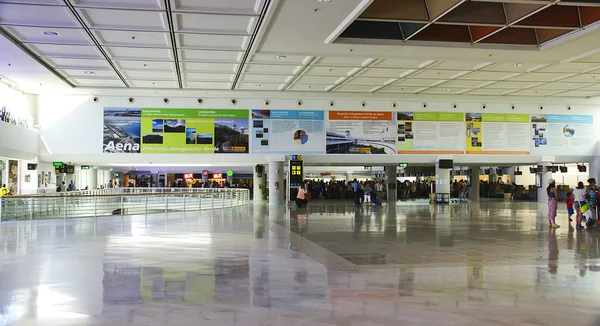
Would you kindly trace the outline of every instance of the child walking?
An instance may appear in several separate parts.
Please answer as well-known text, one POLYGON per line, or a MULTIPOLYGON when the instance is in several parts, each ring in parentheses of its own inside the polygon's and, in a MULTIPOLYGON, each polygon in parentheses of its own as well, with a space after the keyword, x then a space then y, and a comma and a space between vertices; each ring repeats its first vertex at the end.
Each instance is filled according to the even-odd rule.
POLYGON ((572 217, 574 214, 574 204, 575 198, 574 200, 574 195, 572 192, 568 192, 567 194, 566 203, 569 221, 569 222, 573 222, 572 217))

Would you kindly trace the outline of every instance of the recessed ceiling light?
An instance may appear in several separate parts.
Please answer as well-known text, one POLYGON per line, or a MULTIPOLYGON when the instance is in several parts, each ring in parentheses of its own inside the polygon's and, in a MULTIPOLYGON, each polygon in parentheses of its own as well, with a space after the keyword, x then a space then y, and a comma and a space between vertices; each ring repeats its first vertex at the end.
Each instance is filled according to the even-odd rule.
POLYGON ((276 59, 284 59, 287 57, 283 55, 277 55, 273 57, 276 59))
POLYGON ((264 84, 256 84, 257 87, 264 87, 264 84))
POLYGON ((522 63, 515 63, 514 66, 517 67, 521 67, 525 65, 522 63))
POLYGON ((96 72, 90 71, 84 71, 84 74, 93 74, 96 72))
POLYGON ((448 88, 445 89, 446 92, 450 92, 452 90, 448 88))
POLYGON ((330 0, 317 0, 317 2, 326 3, 328 3, 332 1, 330 0))
POLYGON ((58 32, 50 31, 43 31, 42 34, 48 36, 59 36, 59 33, 58 32))

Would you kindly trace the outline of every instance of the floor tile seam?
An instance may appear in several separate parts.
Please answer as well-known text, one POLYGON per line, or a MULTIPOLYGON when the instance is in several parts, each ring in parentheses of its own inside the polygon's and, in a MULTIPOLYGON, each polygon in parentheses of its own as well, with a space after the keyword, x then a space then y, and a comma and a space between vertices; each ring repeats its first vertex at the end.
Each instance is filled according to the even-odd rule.
POLYGON ((302 244, 302 248, 297 248, 303 251, 316 261, 328 268, 336 269, 341 267, 345 270, 357 270, 362 269, 362 266, 357 265, 332 252, 308 239, 301 236, 274 222, 270 222, 270 230, 279 236, 289 236, 295 238, 296 241, 301 240, 302 244), (334 258, 332 263, 330 258, 334 258))

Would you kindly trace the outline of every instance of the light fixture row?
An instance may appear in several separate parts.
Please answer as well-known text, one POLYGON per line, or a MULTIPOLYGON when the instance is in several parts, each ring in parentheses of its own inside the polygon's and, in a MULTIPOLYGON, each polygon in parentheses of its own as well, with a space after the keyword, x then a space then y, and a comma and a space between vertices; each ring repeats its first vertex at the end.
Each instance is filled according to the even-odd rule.
MULTIPOLYGON (((230 102, 231 105, 237 105, 239 100, 235 99, 231 99, 230 102)), ((196 99, 197 104, 202 105, 205 101, 201 98, 196 99)), ((263 104, 268 107, 272 102, 269 100, 264 100, 263 104)), ((135 102, 135 99, 132 97, 130 97, 126 100, 131 104, 135 102)), ((329 101, 327 105, 330 107, 334 107, 336 103, 333 101, 329 101)), ((164 104, 168 104, 170 102, 169 98, 163 98, 162 101, 164 104)), ((304 104, 302 100, 297 100, 296 103, 297 106, 301 106, 304 104)), ((453 109, 457 109, 460 106, 454 102, 451 106, 453 109)), ((361 107, 367 107, 367 102, 362 101, 360 104, 361 107)), ((397 108, 398 104, 396 102, 392 102, 391 105, 392 108, 397 108)), ((93 101, 97 103, 101 100, 97 97, 93 97, 93 101)), ((511 110, 515 110, 517 105, 511 104, 510 107, 511 110)), ((481 104, 481 109, 487 109, 487 104, 481 104)), ((422 108, 427 108, 429 104, 425 103, 422 103, 422 108)), ((567 105, 565 110, 570 111, 571 110, 571 106, 567 105)), ((539 110, 544 110, 544 105, 538 106, 539 110)))

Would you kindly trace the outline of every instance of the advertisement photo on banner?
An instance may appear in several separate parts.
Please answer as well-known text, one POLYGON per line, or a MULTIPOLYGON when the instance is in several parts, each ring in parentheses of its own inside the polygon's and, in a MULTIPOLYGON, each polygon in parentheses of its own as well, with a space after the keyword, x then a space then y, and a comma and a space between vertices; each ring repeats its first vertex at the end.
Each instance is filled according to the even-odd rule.
POLYGON ((325 121, 324 111, 316 110, 270 110, 254 109, 252 112, 252 153, 275 153, 324 154, 325 152, 323 141, 325 137, 325 121))
POLYGON ((229 153, 249 153, 249 138, 250 134, 248 110, 177 109, 161 109, 143 108, 137 109, 115 108, 104 108, 104 130, 103 153, 185 153, 206 154, 229 153))
POLYGON ((329 118, 327 126, 326 151, 327 154, 397 154, 397 141, 398 135, 395 123, 395 118, 391 112, 337 111, 329 111, 329 118))
POLYGON ((117 108, 104 108, 104 121, 103 152, 108 153, 140 153, 141 109, 117 108))

